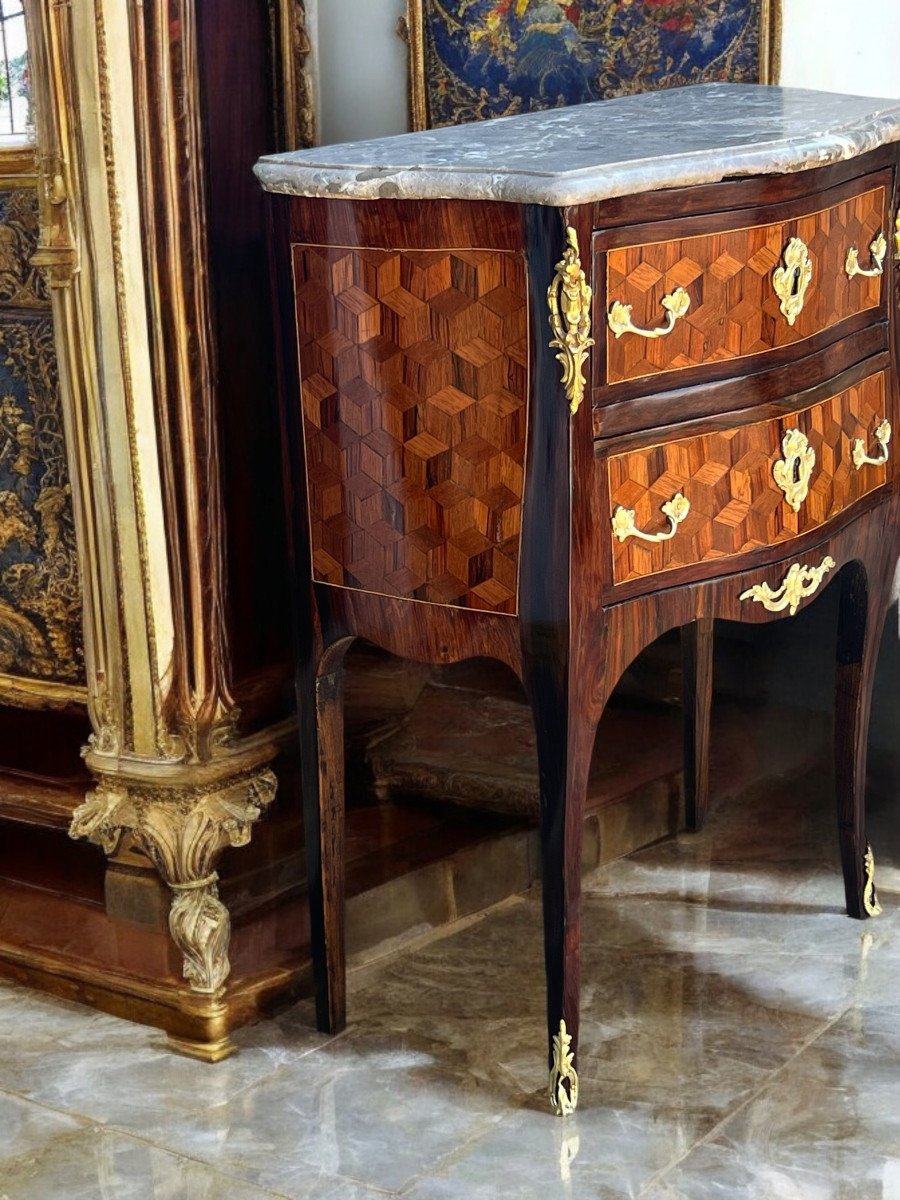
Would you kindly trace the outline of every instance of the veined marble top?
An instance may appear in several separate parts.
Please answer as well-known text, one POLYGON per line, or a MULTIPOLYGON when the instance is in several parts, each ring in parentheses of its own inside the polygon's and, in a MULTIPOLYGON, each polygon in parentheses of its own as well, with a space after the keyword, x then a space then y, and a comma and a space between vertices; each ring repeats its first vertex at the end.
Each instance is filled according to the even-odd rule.
POLYGON ((266 156, 254 168, 265 189, 286 194, 363 199, 487 199, 558 206, 579 204, 651 190, 720 181, 724 177, 791 172, 848 159, 900 138, 900 100, 878 99, 772 86, 716 83, 696 85, 452 127, 266 156))

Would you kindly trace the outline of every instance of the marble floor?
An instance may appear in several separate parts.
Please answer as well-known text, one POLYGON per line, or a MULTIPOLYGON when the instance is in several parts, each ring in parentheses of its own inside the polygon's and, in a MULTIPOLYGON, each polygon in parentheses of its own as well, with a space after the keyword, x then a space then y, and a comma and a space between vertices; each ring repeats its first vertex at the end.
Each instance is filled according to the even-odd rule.
POLYGON ((539 896, 533 892, 351 971, 349 1030, 332 1040, 314 1032, 308 1003, 239 1034, 240 1054, 212 1067, 168 1054, 161 1034, 9 985, 0 985, 0 1197, 4 1200, 270 1200, 274 1197, 353 1200, 402 1195, 410 1200, 600 1200, 637 1196, 654 1200, 898 1200, 900 1193, 900 835, 887 802, 870 816, 885 913, 876 921, 860 924, 844 917, 826 771, 818 768, 797 777, 777 777, 715 807, 704 833, 662 843, 593 872, 585 881, 581 1097, 578 1113, 565 1121, 550 1116, 544 1103, 542 967, 539 896))

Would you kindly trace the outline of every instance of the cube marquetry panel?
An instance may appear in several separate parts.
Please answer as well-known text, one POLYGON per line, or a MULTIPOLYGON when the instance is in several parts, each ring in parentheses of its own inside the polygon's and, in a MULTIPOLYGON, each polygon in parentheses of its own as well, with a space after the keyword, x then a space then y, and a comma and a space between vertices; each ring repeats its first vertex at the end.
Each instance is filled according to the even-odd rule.
POLYGON ((680 286, 689 293, 690 307, 669 335, 653 341, 627 331, 618 339, 606 325, 606 382, 610 384, 745 357, 794 344, 880 303, 883 277, 847 277, 844 269, 848 248, 858 248, 861 267, 871 266, 870 243, 879 232, 890 235, 886 189, 881 186, 816 212, 790 220, 608 250, 607 257, 607 313, 615 300, 632 305, 632 324, 648 330, 665 324, 662 298, 680 286), (803 310, 792 327, 782 314, 771 278, 791 237, 805 241, 813 263, 813 275, 803 310))
POLYGON ((893 465, 854 467, 851 449, 856 438, 863 439, 870 455, 878 454, 873 432, 887 414, 886 376, 879 372, 821 402, 783 417, 694 436, 611 456, 608 461, 609 515, 619 506, 634 510, 636 528, 649 533, 664 531, 668 523, 659 508, 680 490, 690 502, 691 510, 671 540, 653 544, 631 537, 622 543, 613 538, 613 579, 616 584, 699 563, 710 562, 784 542, 818 527, 885 482, 893 465), (816 455, 808 496, 796 514, 773 479, 773 466, 782 456, 782 435, 794 427, 805 433, 816 455))
POLYGON ((389 595, 508 613, 515 612, 523 489, 527 401, 527 307, 524 259, 515 253, 490 251, 394 251, 294 246, 294 261, 314 577, 321 581, 389 595))

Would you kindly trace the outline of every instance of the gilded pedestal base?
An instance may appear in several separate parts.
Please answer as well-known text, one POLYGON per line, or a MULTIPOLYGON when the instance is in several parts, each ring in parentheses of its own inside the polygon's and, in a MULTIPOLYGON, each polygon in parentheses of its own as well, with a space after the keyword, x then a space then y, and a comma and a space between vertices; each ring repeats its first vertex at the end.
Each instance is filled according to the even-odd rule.
POLYGON ((230 1037, 226 1036, 214 1041, 202 1041, 183 1038, 170 1035, 167 1040, 168 1047, 180 1054, 201 1061, 212 1063, 220 1062, 234 1054, 237 1048, 235 1044, 230 1037))
POLYGON ((201 995, 184 988, 176 988, 162 980, 154 981, 112 970, 91 959, 78 961, 63 953, 40 951, 29 945, 16 945, 0 938, 0 978, 131 1021, 163 1030, 172 1049, 209 1063, 223 1060, 236 1050, 230 1036, 233 1030, 267 1015, 274 1005, 280 1007, 312 992, 311 972, 307 961, 293 967, 272 966, 251 977, 233 979, 220 998, 201 995))
POLYGON ((101 777, 97 787, 73 815, 69 834, 74 838, 87 838, 112 855, 129 833, 155 865, 173 893, 169 916, 170 933, 184 956, 183 974, 193 992, 214 996, 220 992, 229 974, 230 915, 218 896, 216 862, 225 846, 242 846, 250 840, 252 825, 274 798, 277 782, 269 767, 260 767, 226 779, 182 787, 130 782, 113 776, 101 777))

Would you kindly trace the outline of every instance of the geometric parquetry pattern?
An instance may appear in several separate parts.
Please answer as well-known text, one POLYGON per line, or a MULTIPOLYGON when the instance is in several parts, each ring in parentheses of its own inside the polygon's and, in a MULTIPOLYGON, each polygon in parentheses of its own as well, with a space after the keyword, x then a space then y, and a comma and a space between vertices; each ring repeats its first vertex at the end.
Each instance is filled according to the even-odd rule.
POLYGON ((667 314, 660 301, 679 286, 689 292, 690 307, 667 336, 652 340, 627 331, 617 339, 602 316, 606 333, 606 383, 613 383, 749 356, 796 343, 880 303, 883 277, 847 277, 844 267, 848 249, 857 246, 861 267, 871 266, 869 246, 880 231, 890 240, 886 188, 879 187, 806 216, 774 223, 608 250, 607 257, 607 313, 615 300, 632 305, 632 324, 646 330, 664 325, 667 314), (803 309, 792 327, 782 314, 771 278, 791 237, 805 241, 813 263, 813 274, 803 309))
POLYGON ((660 506, 681 491, 690 502, 690 511, 671 540, 652 544, 632 537, 622 543, 612 538, 613 580, 617 584, 698 563, 710 562, 784 542, 820 526, 889 479, 893 470, 893 452, 886 466, 853 466, 852 443, 862 437, 871 456, 880 455, 872 433, 888 414, 885 373, 880 372, 811 407, 778 418, 676 440, 611 456, 608 461, 610 520, 617 506, 635 510, 635 527, 650 534, 670 528, 660 506), (805 433, 816 455, 808 496, 795 514, 773 478, 773 466, 781 458, 783 433, 796 427, 805 433))
POLYGON ((314 578, 321 581, 388 595, 505 613, 516 612, 527 409, 527 306, 524 258, 516 253, 488 251, 391 251, 294 245, 294 263, 314 578))

